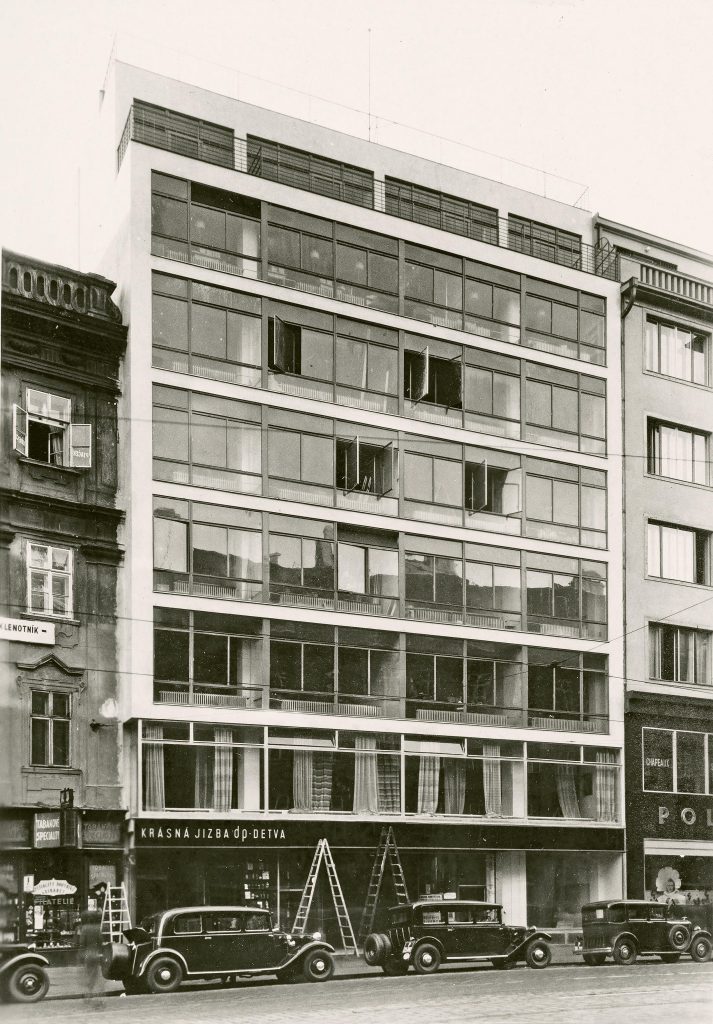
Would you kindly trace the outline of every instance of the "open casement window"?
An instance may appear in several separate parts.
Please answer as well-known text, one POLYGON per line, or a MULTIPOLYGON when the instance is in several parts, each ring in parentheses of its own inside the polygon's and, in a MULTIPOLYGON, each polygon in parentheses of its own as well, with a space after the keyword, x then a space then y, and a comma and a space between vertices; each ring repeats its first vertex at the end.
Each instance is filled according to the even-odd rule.
POLYGON ((299 349, 300 345, 300 328, 294 325, 287 324, 277 316, 273 316, 271 324, 271 328, 269 368, 277 372, 292 373, 300 373, 299 349))
POLYGON ((13 407, 13 449, 23 456, 27 456, 28 440, 27 436, 28 432, 28 421, 27 412, 16 403, 13 407))
POLYGON ((429 392, 425 399, 435 404, 444 406, 448 409, 458 409, 462 407, 462 361, 460 355, 450 359, 431 357, 429 364, 429 392))
POLYGON ((420 352, 408 352, 408 364, 407 385, 408 391, 407 396, 411 401, 416 403, 422 401, 429 392, 430 363, 429 358, 429 348, 427 347, 420 352))
POLYGON ((520 469, 508 469, 490 465, 485 458, 480 463, 466 462, 465 471, 465 507, 469 513, 486 512, 509 516, 517 515, 522 512, 521 502, 520 469))
POLYGON ((338 439, 337 444, 338 472, 338 485, 347 493, 355 491, 370 493, 382 496, 390 492, 393 487, 393 445, 390 441, 385 445, 376 445, 363 441, 358 436, 350 440, 338 439))
POLYGON ((55 466, 66 466, 83 469, 91 468, 92 461, 92 441, 91 424, 71 423, 71 400, 32 389, 27 389, 26 400, 26 409, 18 405, 13 405, 13 447, 20 455, 55 466))

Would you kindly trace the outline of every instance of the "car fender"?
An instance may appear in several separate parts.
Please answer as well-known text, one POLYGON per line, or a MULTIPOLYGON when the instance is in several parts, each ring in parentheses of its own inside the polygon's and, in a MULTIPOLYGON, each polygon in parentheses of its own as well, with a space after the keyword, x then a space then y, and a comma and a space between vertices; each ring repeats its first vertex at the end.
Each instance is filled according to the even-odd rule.
POLYGON ((49 962, 45 957, 40 954, 30 952, 18 954, 0 965, 0 976, 15 967, 21 964, 32 964, 43 967, 49 967, 49 962))
POLYGON ((635 934, 630 931, 623 931, 616 934, 612 939, 610 944, 612 951, 616 943, 621 939, 626 939, 632 943, 638 952, 640 945, 635 934))
POLYGON ((704 929, 698 926, 695 926, 692 932, 691 941, 689 944, 688 948, 693 945, 694 940, 698 939, 702 936, 707 938, 713 940, 710 930, 704 929))
POLYGON ((132 972, 132 977, 141 977, 145 974, 148 967, 153 961, 159 957, 166 956, 177 960, 181 965, 186 975, 190 974, 185 958, 179 953, 173 949, 160 947, 153 951, 142 960, 138 970, 132 972))
POLYGON ((279 966, 276 970, 280 972, 292 966, 300 960, 307 953, 317 949, 326 951, 331 954, 335 953, 335 948, 327 942, 319 940, 314 940, 302 946, 301 946, 291 955, 289 959, 279 966))
POLYGON ((438 950, 443 960, 446 959, 445 949, 442 942, 438 938, 430 936, 422 936, 415 940, 410 939, 404 944, 403 951, 404 959, 407 952, 409 961, 412 961, 415 952, 422 944, 430 944, 435 946, 438 950))
POLYGON ((508 959, 518 956, 523 953, 529 944, 537 940, 543 940, 547 942, 551 942, 552 938, 551 934, 539 929, 532 929, 526 933, 517 946, 507 952, 505 955, 508 959))

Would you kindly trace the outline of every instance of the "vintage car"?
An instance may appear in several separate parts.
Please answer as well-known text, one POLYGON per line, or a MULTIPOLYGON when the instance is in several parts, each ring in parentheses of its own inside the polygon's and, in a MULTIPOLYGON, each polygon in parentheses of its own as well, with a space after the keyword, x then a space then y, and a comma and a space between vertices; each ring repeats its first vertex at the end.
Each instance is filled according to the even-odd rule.
POLYGON ((503 924, 502 906, 492 903, 443 898, 404 904, 392 908, 388 911, 384 930, 368 934, 364 946, 364 957, 368 965, 380 966, 387 975, 404 975, 412 964, 418 974, 433 974, 443 962, 490 962, 494 967, 505 969, 522 960, 534 969, 545 968, 551 961, 550 935, 535 928, 515 927, 503 924))
POLYGON ((0 998, 4 1001, 31 1003, 39 1001, 45 997, 49 988, 49 977, 46 970, 49 963, 45 957, 37 953, 33 945, 8 943, 0 945, 0 998))
POLYGON ((639 956, 657 955, 666 963, 676 963, 685 952, 696 962, 707 962, 711 957, 712 945, 710 933, 691 923, 685 916, 685 907, 641 900, 611 900, 587 904, 582 909, 583 935, 575 941, 574 952, 582 956, 585 964, 600 967, 610 955, 616 964, 632 965, 639 956))
POLYGON ((228 981, 241 977, 276 975, 280 981, 297 980, 300 976, 311 982, 327 981, 334 972, 333 948, 316 933, 310 936, 293 935, 274 928, 268 911, 244 906, 199 906, 177 908, 155 914, 143 920, 140 927, 127 929, 124 934, 128 944, 113 944, 104 948, 103 971, 105 977, 122 981, 127 994, 173 992, 184 980, 217 978, 228 981))

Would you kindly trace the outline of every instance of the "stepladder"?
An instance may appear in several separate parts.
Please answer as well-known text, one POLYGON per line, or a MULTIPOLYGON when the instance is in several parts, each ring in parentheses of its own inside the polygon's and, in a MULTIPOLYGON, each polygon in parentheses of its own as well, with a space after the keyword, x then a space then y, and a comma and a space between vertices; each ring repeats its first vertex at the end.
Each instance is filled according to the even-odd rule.
POLYGON ((379 843, 374 859, 359 932, 359 945, 363 946, 364 941, 373 928, 378 903, 387 863, 390 867, 397 901, 399 904, 410 902, 402 865, 392 825, 382 827, 379 843))
POLYGON ((101 929, 102 936, 105 942, 118 943, 122 942, 124 930, 131 928, 131 923, 125 886, 122 882, 119 886, 107 886, 102 910, 101 929))
POLYGON ((320 868, 323 862, 325 866, 342 942, 345 952, 357 954, 357 945, 350 917, 346 905, 332 854, 327 839, 323 838, 318 841, 304 890, 302 894, 292 929, 293 934, 304 935, 318 880, 320 868))

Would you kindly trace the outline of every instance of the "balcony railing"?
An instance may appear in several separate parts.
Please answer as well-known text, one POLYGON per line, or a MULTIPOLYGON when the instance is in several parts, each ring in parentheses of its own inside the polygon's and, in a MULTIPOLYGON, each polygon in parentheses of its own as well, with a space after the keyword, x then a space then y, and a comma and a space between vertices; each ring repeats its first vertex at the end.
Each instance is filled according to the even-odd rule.
POLYGON ((117 151, 118 165, 122 163, 130 140, 142 143, 299 189, 379 212, 503 248, 524 252, 541 260, 565 266, 614 281, 619 281, 618 256, 607 240, 596 246, 580 243, 574 247, 553 244, 543 237, 525 236, 516 231, 508 218, 495 217, 488 223, 469 216, 462 216, 446 205, 442 208, 400 202, 385 182, 376 179, 366 180, 368 172, 363 172, 363 180, 350 176, 348 167, 342 174, 338 162, 313 158, 314 166, 309 160, 303 169, 274 160, 274 154, 242 139, 234 138, 232 153, 226 141, 231 130, 168 111, 153 108, 148 116, 143 104, 135 104, 129 114, 117 151))
POLYGON ((116 287, 113 282, 98 275, 75 272, 36 260, 29 260, 7 252, 3 256, 2 290, 73 314, 79 314, 116 324, 121 324, 121 312, 110 298, 116 287))
POLYGON ((640 279, 643 284, 675 295, 681 298, 707 305, 713 305, 713 284, 694 278, 664 269, 642 263, 640 269, 640 279))

